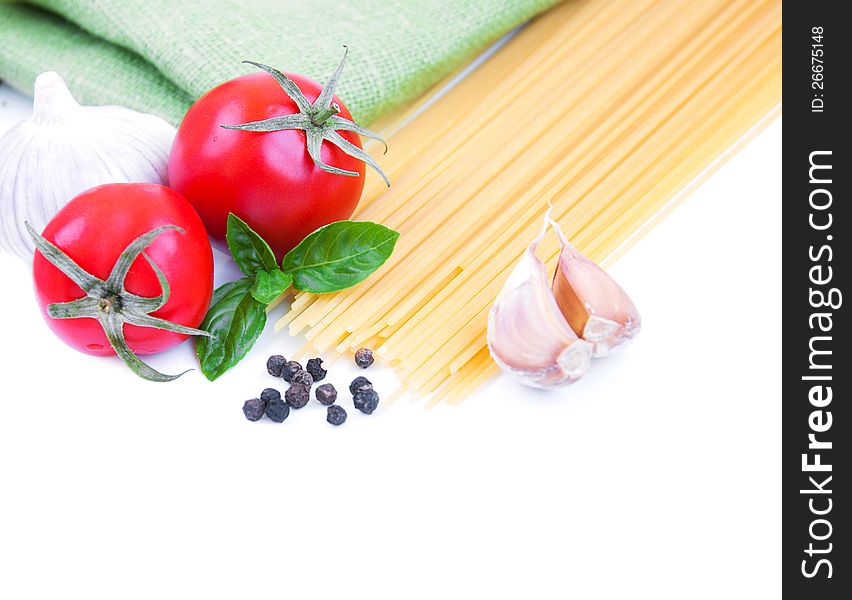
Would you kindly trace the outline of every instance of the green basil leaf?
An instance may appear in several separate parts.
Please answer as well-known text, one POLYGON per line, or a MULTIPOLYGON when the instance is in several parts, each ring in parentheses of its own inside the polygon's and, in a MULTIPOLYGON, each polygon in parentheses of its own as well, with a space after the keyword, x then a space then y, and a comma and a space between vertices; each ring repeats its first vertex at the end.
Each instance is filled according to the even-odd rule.
POLYGON ((229 249, 237 265, 244 274, 250 277, 260 270, 272 270, 278 267, 273 251, 263 238, 249 227, 243 220, 232 213, 228 217, 226 238, 229 249))
POLYGON ((368 222, 338 221, 320 228, 309 235, 283 258, 282 270, 292 275, 294 287, 299 290, 315 293, 329 293, 350 287, 363 280, 383 264, 391 254, 400 233, 379 224, 368 222))
POLYGON ((274 300, 290 287, 292 280, 292 275, 282 272, 279 268, 271 271, 257 271, 254 283, 251 289, 251 294, 255 300, 264 304, 268 304, 274 300))
POLYGON ((202 371, 209 380, 214 380, 241 360, 255 343, 266 323, 266 306, 253 298, 251 292, 254 280, 250 278, 244 278, 222 285, 214 291, 211 306, 200 328, 211 333, 215 337, 196 337, 196 350, 202 371))

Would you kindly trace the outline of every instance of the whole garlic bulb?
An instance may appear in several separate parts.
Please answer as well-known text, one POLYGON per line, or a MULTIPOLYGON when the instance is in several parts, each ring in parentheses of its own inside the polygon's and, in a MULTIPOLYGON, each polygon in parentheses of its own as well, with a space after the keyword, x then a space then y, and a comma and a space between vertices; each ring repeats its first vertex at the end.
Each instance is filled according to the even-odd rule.
POLYGON ((106 183, 142 182, 167 184, 167 160, 176 129, 158 117, 117 106, 80 106, 71 95, 62 78, 56 72, 44 72, 35 80, 33 116, 10 129, 0 140, 0 248, 28 260, 33 256, 34 246, 24 226, 27 220, 39 233, 62 206, 84 190, 106 183))

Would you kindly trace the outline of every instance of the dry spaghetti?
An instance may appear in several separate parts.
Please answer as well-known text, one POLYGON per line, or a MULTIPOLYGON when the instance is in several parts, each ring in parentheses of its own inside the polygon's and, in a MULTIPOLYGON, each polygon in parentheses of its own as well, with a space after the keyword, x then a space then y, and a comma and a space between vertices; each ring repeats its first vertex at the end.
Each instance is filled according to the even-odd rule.
MULTIPOLYGON (((306 352, 345 353, 365 344, 377 349, 378 356, 395 365, 407 389, 457 403, 496 371, 486 349, 486 319, 491 304, 538 226, 548 199, 554 203, 554 216, 581 251, 597 262, 611 262, 747 134, 776 110, 780 99, 780 3, 775 0, 581 0, 564 4, 530 24, 493 57, 413 119, 410 111, 384 126, 393 151, 382 160, 395 186, 387 190, 377 177, 368 178, 357 219, 380 221, 402 233, 392 259, 365 283, 333 295, 298 294, 276 328, 307 336, 306 352)), ((559 250, 554 239, 541 243, 540 254, 552 266, 559 250)))

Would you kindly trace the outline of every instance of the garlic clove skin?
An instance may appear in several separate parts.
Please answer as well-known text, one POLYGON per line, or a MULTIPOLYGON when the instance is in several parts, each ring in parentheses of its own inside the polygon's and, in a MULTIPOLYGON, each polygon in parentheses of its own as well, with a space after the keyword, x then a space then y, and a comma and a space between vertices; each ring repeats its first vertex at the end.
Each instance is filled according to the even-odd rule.
POLYGON ((26 220, 38 231, 42 231, 49 220, 71 199, 87 189, 106 183, 145 182, 167 185, 167 162, 176 129, 159 117, 116 106, 80 106, 72 96, 60 75, 54 72, 44 72, 35 79, 33 115, 8 131, 0 141, 0 249, 30 261, 35 246, 23 225, 26 220))
POLYGON ((487 340, 491 356, 502 370, 526 385, 538 388, 549 388, 574 382, 585 374, 590 366, 592 345, 578 337, 562 314, 552 294, 544 265, 534 253, 543 235, 544 229, 541 235, 531 243, 507 280, 490 311, 488 319, 487 340))
POLYGON ((554 297, 562 313, 574 331, 592 345, 592 356, 596 358, 606 356, 629 341, 639 333, 641 326, 641 318, 633 302, 622 288, 600 267, 577 250, 567 239, 556 222, 551 221, 562 247, 552 285, 554 297))

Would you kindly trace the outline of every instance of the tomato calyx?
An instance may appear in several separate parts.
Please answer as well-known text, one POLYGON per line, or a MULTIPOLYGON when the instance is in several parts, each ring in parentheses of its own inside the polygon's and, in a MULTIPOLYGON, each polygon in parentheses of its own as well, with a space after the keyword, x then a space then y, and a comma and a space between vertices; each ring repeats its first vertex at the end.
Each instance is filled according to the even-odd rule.
POLYGON ((387 144, 381 136, 339 115, 341 107, 332 101, 335 89, 340 78, 349 49, 345 47, 343 58, 313 104, 310 103, 298 86, 285 74, 269 66, 251 61, 242 61, 259 68, 273 76, 284 91, 298 107, 300 112, 236 125, 220 125, 226 129, 231 129, 256 132, 268 132, 297 129, 305 131, 307 150, 315 165, 322 170, 334 174, 357 177, 359 173, 338 168, 324 163, 321 158, 321 148, 323 140, 333 144, 350 156, 366 163, 379 173, 389 187, 390 181, 379 165, 369 154, 340 135, 337 131, 350 131, 381 142, 387 152, 387 144))
POLYGON ((207 332, 175 323, 150 315, 165 305, 170 295, 170 284, 158 266, 144 251, 157 236, 170 229, 185 234, 183 229, 173 225, 158 227, 138 237, 124 249, 112 269, 108 278, 103 280, 87 272, 56 246, 37 233, 29 223, 24 223, 39 252, 51 263, 82 289, 87 294, 82 298, 68 302, 48 304, 47 309, 48 315, 55 319, 90 318, 97 319, 114 351, 133 372, 145 379, 158 382, 173 381, 188 371, 175 375, 168 375, 158 372, 140 359, 130 350, 124 335, 124 324, 160 329, 187 335, 212 336, 207 332), (154 270, 161 288, 161 295, 154 297, 145 297, 133 294, 125 289, 125 280, 129 269, 140 253, 154 270))

